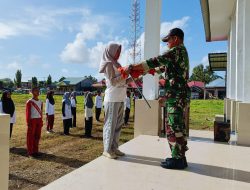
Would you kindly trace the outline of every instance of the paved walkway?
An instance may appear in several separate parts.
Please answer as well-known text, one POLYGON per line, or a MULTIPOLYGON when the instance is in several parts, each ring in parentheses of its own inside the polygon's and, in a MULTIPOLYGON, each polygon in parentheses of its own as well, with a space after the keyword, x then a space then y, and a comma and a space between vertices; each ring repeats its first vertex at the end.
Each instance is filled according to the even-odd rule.
POLYGON ((161 168, 159 164, 166 156, 170 156, 169 148, 166 139, 152 136, 141 136, 121 146, 120 149, 128 155, 117 160, 111 160, 104 157, 100 157, 86 165, 61 178, 41 189, 44 190, 132 190, 250 190, 250 147, 235 146, 233 141, 231 144, 213 143, 213 132, 201 131, 191 131, 190 133, 189 147, 190 149, 187 153, 189 167, 184 170, 169 170, 161 168))

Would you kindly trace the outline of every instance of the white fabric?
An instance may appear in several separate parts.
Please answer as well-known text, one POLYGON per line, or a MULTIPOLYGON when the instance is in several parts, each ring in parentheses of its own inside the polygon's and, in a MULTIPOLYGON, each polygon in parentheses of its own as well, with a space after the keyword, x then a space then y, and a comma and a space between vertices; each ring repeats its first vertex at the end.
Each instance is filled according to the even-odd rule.
POLYGON ((88 117, 93 117, 93 113, 92 108, 85 107, 85 119, 87 120, 90 118, 88 117))
MULTIPOLYGON (((16 110, 13 115, 10 119, 10 123, 14 124, 15 122, 16 124, 16 110)), ((2 104, 1 100, 0 103, 0 113, 6 114, 3 112, 2 104)))
MULTIPOLYGON (((111 85, 111 82, 105 73, 104 75, 106 80, 106 84, 107 88, 106 87, 105 93, 104 102, 124 102, 125 100, 127 88, 126 81, 125 79, 123 80, 119 83, 114 86, 111 85)), ((118 70, 115 66, 113 66, 115 73, 116 76, 119 76, 120 74, 118 70)))
POLYGON ((71 99, 71 106, 75 108, 76 106, 76 102, 74 98, 72 96, 71 99))
POLYGON ((96 108, 102 108, 102 96, 97 95, 95 99, 95 102, 96 108))
MULTIPOLYGON (((31 117, 30 118, 32 119, 37 118, 41 118, 41 115, 40 114, 35 107, 31 104, 31 117)), ((35 103, 40 109, 41 111, 42 105, 42 101, 40 100, 37 101, 33 99, 31 99, 27 101, 31 101, 35 103)))
POLYGON ((56 114, 55 113, 54 105, 51 104, 48 99, 46 99, 46 103, 45 114, 52 115, 56 114))
MULTIPOLYGON (((71 119, 72 117, 71 105, 69 105, 65 103, 65 109, 64 107, 65 111, 64 109, 65 116, 62 116, 63 120, 67 119, 71 119)), ((64 100, 63 101, 64 103, 64 100)))
POLYGON ((125 103, 124 109, 129 108, 130 110, 131 105, 131 101, 129 97, 126 97, 126 99, 124 103, 125 103))

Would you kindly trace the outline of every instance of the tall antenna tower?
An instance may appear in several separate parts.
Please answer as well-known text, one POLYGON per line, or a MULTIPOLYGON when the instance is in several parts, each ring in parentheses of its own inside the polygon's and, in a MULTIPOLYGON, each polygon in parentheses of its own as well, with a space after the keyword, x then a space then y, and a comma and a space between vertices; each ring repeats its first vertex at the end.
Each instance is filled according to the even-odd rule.
POLYGON ((131 27, 130 36, 129 49, 130 47, 129 54, 129 62, 133 64, 140 61, 141 59, 141 39, 140 41, 141 30, 142 28, 140 24, 140 0, 132 0, 132 6, 130 18, 131 20, 131 27))

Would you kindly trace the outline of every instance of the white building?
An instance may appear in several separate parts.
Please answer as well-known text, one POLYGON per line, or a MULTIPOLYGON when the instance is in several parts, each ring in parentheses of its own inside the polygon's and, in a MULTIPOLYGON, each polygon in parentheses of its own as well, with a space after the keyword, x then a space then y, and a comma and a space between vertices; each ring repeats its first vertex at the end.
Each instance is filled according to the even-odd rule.
POLYGON ((201 0, 201 5, 203 17, 206 39, 207 42, 227 40, 228 41, 227 66, 227 97, 225 101, 225 115, 227 120, 230 120, 232 130, 234 130, 238 133, 237 144, 250 145, 250 76, 249 71, 250 73, 250 0, 201 0))

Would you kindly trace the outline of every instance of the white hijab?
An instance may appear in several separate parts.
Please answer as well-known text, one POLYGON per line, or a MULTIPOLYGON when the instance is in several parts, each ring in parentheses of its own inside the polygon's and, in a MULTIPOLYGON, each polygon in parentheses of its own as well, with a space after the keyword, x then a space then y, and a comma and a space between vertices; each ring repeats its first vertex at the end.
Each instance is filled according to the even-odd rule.
POLYGON ((108 45, 105 49, 103 53, 103 56, 100 64, 99 73, 105 73, 105 67, 106 67, 108 63, 112 63, 113 64, 117 67, 121 66, 120 65, 114 58, 114 57, 116 54, 119 48, 121 48, 121 45, 119 44, 112 43, 108 45))

